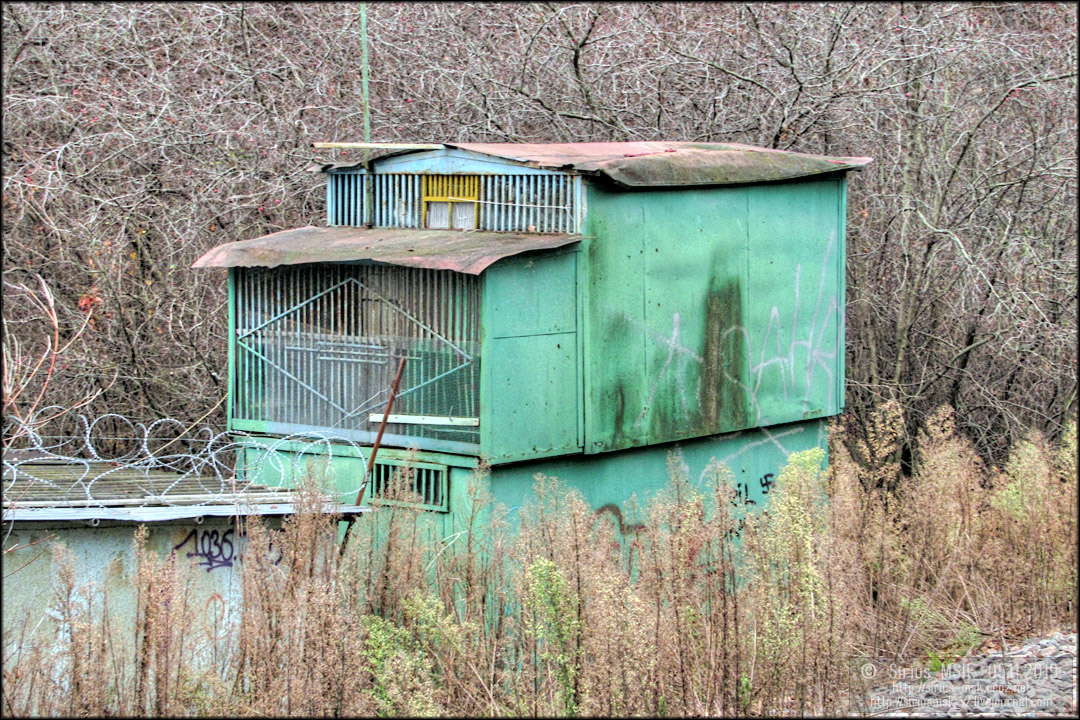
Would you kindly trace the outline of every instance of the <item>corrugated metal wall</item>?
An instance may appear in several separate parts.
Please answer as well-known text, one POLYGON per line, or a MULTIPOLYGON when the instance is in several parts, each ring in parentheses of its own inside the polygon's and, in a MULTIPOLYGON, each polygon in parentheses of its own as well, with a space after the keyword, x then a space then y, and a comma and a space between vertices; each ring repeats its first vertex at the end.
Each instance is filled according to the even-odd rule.
MULTIPOLYGON (((577 199, 580 193, 580 177, 560 174, 544 175, 493 175, 447 176, 393 173, 374 175, 374 225, 378 227, 420 228, 424 226, 423 202, 424 198, 423 178, 473 177, 479 179, 479 217, 477 229, 502 232, 578 233, 577 199)), ((365 186, 363 172, 329 174, 327 191, 328 225, 360 226, 365 222, 365 186)), ((473 201, 473 197, 466 197, 462 201, 473 201)))

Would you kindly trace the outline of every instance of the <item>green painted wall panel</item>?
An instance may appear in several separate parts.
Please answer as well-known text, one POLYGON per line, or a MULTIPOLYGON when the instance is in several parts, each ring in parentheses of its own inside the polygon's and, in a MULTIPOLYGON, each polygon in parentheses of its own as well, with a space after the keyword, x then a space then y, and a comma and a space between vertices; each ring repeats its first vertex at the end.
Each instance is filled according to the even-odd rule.
POLYGON ((531 494, 538 474, 556 478, 579 491, 594 510, 611 514, 614 519, 628 526, 636 520, 625 512, 624 504, 633 494, 641 507, 652 496, 666 487, 669 480, 669 455, 673 455, 692 484, 704 489, 709 481, 706 469, 713 460, 724 463, 732 471, 740 504, 746 508, 763 508, 769 491, 790 453, 818 447, 827 448, 827 421, 812 420, 803 422, 722 435, 593 455, 553 458, 493 467, 490 476, 491 489, 494 499, 507 507, 509 520, 516 522, 518 510, 531 494))
POLYGON ((586 254, 585 322, 588 326, 585 356, 585 372, 589 379, 585 385, 585 451, 591 453, 628 446, 627 438, 644 438, 646 432, 634 429, 641 413, 647 406, 648 389, 643 371, 646 362, 644 296, 644 236, 640 228, 647 226, 646 207, 641 193, 605 193, 589 184, 584 243, 586 254))
MULTIPOLYGON (((362 484, 371 448, 322 442, 277 441, 273 438, 264 438, 261 445, 247 449, 238 475, 244 479, 273 486, 294 487, 299 479, 310 473, 324 478, 336 500, 353 504, 362 484)), ((469 486, 474 480, 478 459, 474 456, 449 454, 387 448, 380 448, 377 459, 446 465, 448 474, 448 512, 421 512, 421 519, 437 539, 449 537, 467 520, 470 509, 469 486)), ((387 512, 386 507, 377 503, 371 505, 366 493, 361 503, 369 506, 373 513, 387 512)), ((366 515, 356 522, 363 522, 374 515, 366 515)), ((345 523, 339 523, 339 531, 344 532, 345 523)))
POLYGON ((491 463, 517 461, 533 457, 580 451, 581 384, 578 339, 578 252, 534 253, 501 260, 485 272, 482 308, 484 325, 481 412, 481 453, 491 463))
POLYGON ((333 454, 326 454, 326 444, 314 443, 302 449, 278 446, 268 452, 264 445, 245 449, 241 475, 246 479, 256 483, 276 487, 294 487, 306 477, 324 479, 328 483, 324 488, 333 494, 335 501, 354 503, 366 470, 366 457, 370 450, 365 448, 362 453, 353 453, 348 446, 332 445, 333 454))
POLYGON ((787 184, 757 186, 749 196, 749 283, 747 289, 746 325, 751 360, 749 376, 752 424, 765 425, 837 414, 836 387, 842 376, 843 352, 837 341, 842 318, 839 292, 843 281, 838 208, 842 186, 837 179, 787 184))
POLYGON ((485 353, 485 369, 491 388, 490 401, 490 449, 487 454, 490 463, 516 460, 556 451, 579 452, 577 417, 578 384, 576 332, 494 339, 489 343, 490 351, 485 353))
POLYGON ((842 180, 835 178, 802 182, 703 189, 626 192, 589 184, 585 247, 585 452, 593 453, 831 415, 840 411, 836 399, 843 376, 843 353, 837 351, 842 322, 842 180))
MULTIPOLYGON (((421 514, 438 538, 449 537, 466 525, 470 515, 469 487, 472 482, 486 483, 494 501, 505 506, 511 524, 516 524, 519 509, 531 497, 537 474, 555 478, 580 491, 593 510, 607 514, 626 527, 639 520, 626 513, 626 504, 634 495, 640 506, 667 486, 670 479, 669 458, 673 458, 692 484, 706 490, 710 476, 707 470, 713 461, 725 464, 733 473, 740 511, 764 508, 771 487, 790 453, 827 445, 827 420, 812 420, 593 455, 579 454, 494 465, 477 479, 475 458, 464 456, 457 457, 430 453, 413 453, 419 462, 436 462, 449 465, 449 512, 426 512, 421 514)), ((364 459, 371 448, 356 448, 331 444, 334 483, 352 501, 363 477, 364 459)), ((313 458, 316 467, 324 467, 318 454, 327 452, 327 444, 292 444, 276 451, 274 460, 262 463, 262 479, 273 484, 274 474, 284 468, 287 476, 295 466, 302 471, 313 458)), ((403 459, 409 453, 385 450, 379 455, 403 459)), ((382 512, 377 505, 373 512, 382 512)))
POLYGON ((485 274, 485 291, 483 305, 486 316, 485 337, 499 338, 575 331, 577 322, 576 291, 576 252, 565 252, 556 254, 531 254, 506 259, 489 268, 485 274))
POLYGON ((740 293, 746 269, 746 190, 737 189, 721 193, 701 190, 650 196, 654 201, 648 215, 656 226, 646 230, 645 277, 646 381, 649 387, 646 410, 639 415, 640 428, 646 431, 644 442, 663 442, 747 425, 745 393, 738 384, 723 384, 725 377, 741 378, 746 359, 739 336, 722 336, 716 331, 728 325, 742 325, 745 308, 740 293))
POLYGON ((846 214, 847 210, 846 195, 846 176, 839 178, 839 198, 836 223, 838 231, 837 271, 839 319, 837 324, 838 376, 835 386, 835 406, 838 412, 842 412, 846 405, 846 248, 846 214))

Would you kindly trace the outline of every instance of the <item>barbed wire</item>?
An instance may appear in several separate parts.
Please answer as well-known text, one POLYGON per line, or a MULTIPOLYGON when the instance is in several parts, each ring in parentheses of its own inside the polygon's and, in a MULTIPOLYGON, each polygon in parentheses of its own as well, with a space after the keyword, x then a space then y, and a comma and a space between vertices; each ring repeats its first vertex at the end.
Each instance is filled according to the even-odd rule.
POLYGON ((32 501, 39 505, 49 501, 83 507, 109 507, 121 500, 127 505, 205 505, 236 501, 239 493, 273 491, 280 478, 294 481, 311 472, 311 461, 318 461, 318 479, 333 502, 353 503, 363 481, 362 472, 354 478, 336 478, 331 458, 344 452, 366 465, 366 454, 356 442, 337 433, 315 432, 270 438, 207 426, 191 427, 174 418, 163 418, 144 424, 113 412, 93 418, 79 415, 66 422, 68 433, 49 434, 50 418, 60 417, 62 408, 44 407, 28 419, 6 417, 3 435, 3 501, 6 508, 32 501))

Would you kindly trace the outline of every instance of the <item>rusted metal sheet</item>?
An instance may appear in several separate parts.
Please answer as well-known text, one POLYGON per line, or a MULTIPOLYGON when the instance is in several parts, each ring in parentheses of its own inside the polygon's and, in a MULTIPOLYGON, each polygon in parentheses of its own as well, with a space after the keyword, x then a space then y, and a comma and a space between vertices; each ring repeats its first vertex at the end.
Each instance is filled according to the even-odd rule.
POLYGON ((570 234, 529 234, 388 228, 336 227, 324 228, 306 226, 275 233, 259 238, 220 245, 199 258, 192 267, 271 267, 309 263, 369 260, 402 266, 450 270, 477 275, 499 259, 529 251, 562 247, 581 240, 581 236, 570 234))
POLYGON ((310 145, 316 149, 350 149, 383 150, 387 149, 394 150, 424 150, 441 149, 445 146, 440 143, 386 143, 364 142, 359 143, 341 142, 314 142, 310 145))
POLYGON ((870 158, 832 157, 805 154, 734 144, 674 142, 634 142, 628 143, 508 144, 458 144, 453 146, 470 151, 517 160, 552 169, 563 168, 603 175, 620 184, 635 187, 701 185, 722 185, 777 181, 829 172, 858 169, 870 162, 870 158))
MULTIPOLYGON (((872 161, 867 157, 840 157, 806 154, 731 143, 656 142, 538 143, 445 143, 446 148, 455 148, 523 163, 534 167, 602 175, 624 186, 637 187, 720 185, 772 182, 832 172, 860 169, 872 161)), ((323 171, 356 166, 349 165, 326 165, 323 171)), ((410 151, 390 151, 387 155, 410 151)))
POLYGON ((226 505, 234 501, 255 502, 291 502, 290 498, 283 499, 281 489, 242 482, 236 489, 225 485, 219 478, 182 474, 168 470, 117 466, 111 463, 87 461, 81 464, 27 463, 4 467, 3 478, 4 488, 3 507, 74 507, 140 505, 182 505, 203 504, 223 498, 226 505))
MULTIPOLYGON (((240 515, 288 515, 294 513, 297 495, 288 489, 241 481, 226 488, 218 478, 184 475, 170 471, 118 466, 105 462, 64 463, 54 462, 24 462, 17 465, 5 465, 3 475, 3 522, 49 522, 105 520, 127 522, 160 522, 205 517, 228 517, 240 515)), ((367 512, 367 508, 356 505, 327 504, 324 511, 350 514, 367 512)))

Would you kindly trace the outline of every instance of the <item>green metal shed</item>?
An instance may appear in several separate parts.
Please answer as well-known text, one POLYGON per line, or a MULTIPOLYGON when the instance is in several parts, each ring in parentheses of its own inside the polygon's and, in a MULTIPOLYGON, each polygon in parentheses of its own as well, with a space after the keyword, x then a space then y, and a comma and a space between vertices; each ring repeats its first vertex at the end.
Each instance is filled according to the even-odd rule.
MULTIPOLYGON (((327 166, 327 228, 303 227, 217 247, 195 262, 195 267, 229 267, 229 430, 270 438, 299 434, 347 439, 330 460, 342 492, 359 485, 399 358, 407 358, 402 385, 382 442, 368 498, 375 500, 393 468, 411 457, 423 508, 444 514, 449 529, 468 475, 484 461, 492 494, 512 510, 520 504, 538 473, 558 477, 581 491, 594 507, 615 513, 630 496, 661 488, 668 479, 668 455, 674 452, 692 478, 701 478, 713 459, 731 467, 745 502, 760 504, 789 452, 825 445, 826 418, 842 412, 844 397, 845 174, 870 162, 869 158, 815 156, 732 144, 640 142, 552 144, 445 144, 387 150, 365 164, 327 166)), ((288 444, 277 443, 278 467, 288 468, 288 444)))

